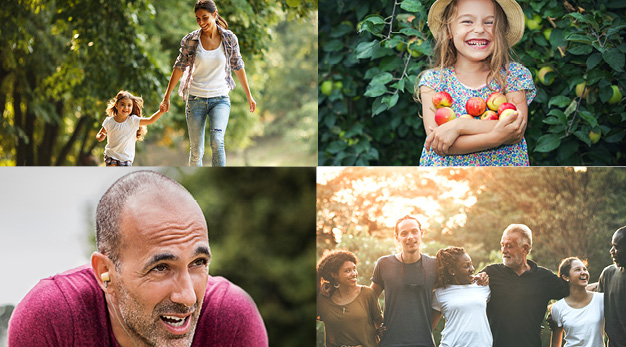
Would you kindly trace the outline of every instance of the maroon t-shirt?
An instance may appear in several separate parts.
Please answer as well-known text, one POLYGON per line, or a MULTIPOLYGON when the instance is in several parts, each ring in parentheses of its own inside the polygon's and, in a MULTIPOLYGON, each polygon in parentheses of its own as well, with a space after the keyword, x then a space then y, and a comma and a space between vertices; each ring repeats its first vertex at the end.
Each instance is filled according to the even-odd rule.
MULTIPOLYGON (((42 280, 33 288, 17 306, 10 319, 8 331, 8 342, 11 347, 28 346, 119 346, 113 334, 104 295, 95 278, 95 274, 90 266, 86 265, 42 280)), ((267 332, 256 305, 247 293, 224 278, 209 276, 208 284, 193 341, 192 346, 268 346, 267 332)))

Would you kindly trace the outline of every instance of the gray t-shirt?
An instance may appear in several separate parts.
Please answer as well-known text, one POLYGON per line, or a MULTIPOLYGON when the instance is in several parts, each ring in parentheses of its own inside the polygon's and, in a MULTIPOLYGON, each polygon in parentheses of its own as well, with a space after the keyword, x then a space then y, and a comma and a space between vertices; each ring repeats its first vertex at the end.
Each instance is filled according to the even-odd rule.
POLYGON ((605 330, 609 338, 609 347, 622 347, 626 346, 626 272, 619 270, 614 263, 604 269, 599 280, 598 291, 604 293, 604 304, 605 330))
POLYGON ((385 294, 384 311, 384 321, 387 329, 378 346, 401 346, 434 347, 434 341, 431 330, 431 299, 436 277, 436 259, 423 254, 419 262, 404 264, 393 255, 381 257, 377 262, 371 280, 382 288, 385 294))

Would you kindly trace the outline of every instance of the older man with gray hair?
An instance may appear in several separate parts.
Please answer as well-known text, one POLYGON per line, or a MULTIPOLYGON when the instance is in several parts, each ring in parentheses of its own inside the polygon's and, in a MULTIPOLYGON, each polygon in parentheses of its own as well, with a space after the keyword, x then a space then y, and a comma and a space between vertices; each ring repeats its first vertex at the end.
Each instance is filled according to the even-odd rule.
POLYGON ((502 264, 491 264, 481 271, 488 273, 490 281, 491 297, 487 307, 487 313, 493 335, 494 347, 541 347, 541 326, 546 310, 548 302, 552 299, 560 299, 568 294, 568 289, 551 270, 539 266, 533 261, 527 258, 532 248, 532 233, 529 227, 523 224, 511 224, 504 230, 501 240, 502 264))

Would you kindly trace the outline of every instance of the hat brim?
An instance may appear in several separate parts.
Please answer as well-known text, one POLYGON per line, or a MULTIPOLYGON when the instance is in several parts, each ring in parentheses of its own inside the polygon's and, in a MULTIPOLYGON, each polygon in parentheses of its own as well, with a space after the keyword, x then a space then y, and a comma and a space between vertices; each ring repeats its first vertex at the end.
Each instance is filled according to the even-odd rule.
MULTIPOLYGON (((508 24, 508 30, 505 37, 509 46, 512 46, 519 42, 523 36, 524 30, 524 14, 519 4, 514 0, 495 0, 502 8, 507 18, 508 24)), ((446 8, 453 0, 437 0, 431 7, 428 14, 428 25, 434 37, 437 39, 441 32, 441 29, 444 24, 443 21, 443 14, 446 8)))

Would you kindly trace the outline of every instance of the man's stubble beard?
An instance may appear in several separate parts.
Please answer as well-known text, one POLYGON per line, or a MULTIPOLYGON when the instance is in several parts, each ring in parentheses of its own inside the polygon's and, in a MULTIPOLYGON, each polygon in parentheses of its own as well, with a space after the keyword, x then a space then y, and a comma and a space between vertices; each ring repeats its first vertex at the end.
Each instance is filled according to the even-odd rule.
POLYGON ((136 297, 129 293, 121 282, 118 287, 119 293, 118 306, 122 322, 118 323, 126 325, 133 341, 141 345, 153 347, 170 346, 177 346, 186 347, 191 346, 199 318, 201 303, 197 302, 193 307, 194 313, 188 318, 191 319, 189 330, 185 335, 177 335, 171 334, 162 328, 157 327, 161 323, 160 315, 165 309, 174 308, 166 313, 176 312, 181 313, 189 312, 182 309, 183 305, 170 302, 157 304, 148 320, 141 316, 141 312, 146 311, 136 297))

